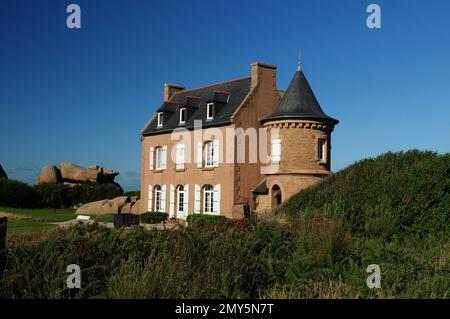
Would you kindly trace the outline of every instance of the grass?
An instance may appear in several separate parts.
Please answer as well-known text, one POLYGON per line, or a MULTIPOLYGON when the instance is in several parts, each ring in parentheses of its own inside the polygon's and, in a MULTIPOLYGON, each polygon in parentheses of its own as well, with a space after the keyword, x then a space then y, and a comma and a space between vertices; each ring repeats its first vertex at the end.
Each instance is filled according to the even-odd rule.
MULTIPOLYGON (((51 208, 35 209, 27 209, 4 207, 0 207, 0 216, 3 212, 8 218, 8 236, 22 234, 37 234, 54 228, 57 226, 51 223, 63 222, 75 219, 77 215, 73 209, 55 209, 51 208)), ((105 214, 103 215, 91 215, 91 219, 92 219, 98 222, 104 222, 106 223, 114 221, 114 214, 105 214)))
POLYGON ((61 222, 70 220, 76 218, 75 210, 71 209, 55 209, 51 208, 35 209, 27 209, 4 207, 0 207, 0 212, 5 212, 11 214, 32 218, 34 221, 49 222, 61 222))
POLYGON ((376 158, 361 161, 339 172, 318 185, 295 195, 276 211, 266 215, 256 215, 244 220, 226 220, 220 223, 206 220, 175 229, 145 230, 139 227, 132 229, 108 229, 97 224, 52 230, 35 235, 7 240, 7 263, 3 279, 0 283, 0 298, 445 298, 450 298, 450 220, 450 155, 413 151, 405 153, 388 153, 376 158), (67 278, 66 266, 75 263, 82 268, 82 288, 76 291, 67 289, 63 284, 67 278), (366 284, 367 275, 366 269, 369 264, 378 264, 381 270, 381 289, 369 289, 366 284))
POLYGON ((8 221, 8 236, 14 235, 31 234, 35 234, 50 230, 55 228, 57 226, 47 223, 34 220, 25 219, 23 220, 14 220, 8 221))

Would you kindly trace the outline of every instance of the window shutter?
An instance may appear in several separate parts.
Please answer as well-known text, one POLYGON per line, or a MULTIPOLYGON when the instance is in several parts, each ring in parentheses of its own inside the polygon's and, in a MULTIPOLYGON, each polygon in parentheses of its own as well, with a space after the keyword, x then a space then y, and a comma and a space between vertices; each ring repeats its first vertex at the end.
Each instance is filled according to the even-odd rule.
POLYGON ((202 168, 203 154, 202 150, 203 146, 202 142, 198 142, 197 147, 197 166, 198 168, 202 168))
POLYGON ((189 211, 189 185, 187 184, 188 185, 184 185, 184 208, 183 206, 184 216, 186 217, 189 211))
POLYGON ((152 185, 148 185, 148 211, 152 211, 152 185))
POLYGON ((174 217, 174 209, 175 199, 174 197, 175 193, 175 189, 173 185, 171 183, 170 185, 170 189, 169 206, 169 216, 170 218, 174 217))
POLYGON ((149 169, 152 170, 154 169, 154 147, 150 147, 149 154, 149 169))
POLYGON ((281 159, 281 139, 273 139, 272 142, 272 161, 275 162, 279 162, 281 159))
POLYGON ((221 193, 221 185, 219 184, 214 186, 213 205, 213 214, 218 215, 220 215, 220 205, 221 197, 220 199, 221 193))
POLYGON ((162 155, 162 169, 166 169, 167 167, 167 146, 163 146, 162 155))
POLYGON ((161 198, 161 212, 166 212, 166 185, 162 185, 161 198))
POLYGON ((219 158, 220 144, 220 140, 214 140, 213 143, 213 167, 218 167, 219 165, 219 158))
POLYGON ((201 211, 200 206, 201 208, 201 189, 199 185, 195 184, 194 202, 194 212, 196 213, 200 213, 201 211))

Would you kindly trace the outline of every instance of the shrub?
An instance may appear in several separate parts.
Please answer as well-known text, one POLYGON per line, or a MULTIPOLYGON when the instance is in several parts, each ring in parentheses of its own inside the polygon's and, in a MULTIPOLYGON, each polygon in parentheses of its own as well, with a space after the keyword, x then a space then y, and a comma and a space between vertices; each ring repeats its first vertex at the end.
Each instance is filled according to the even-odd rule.
POLYGON ((151 224, 155 224, 159 223, 164 222, 167 220, 168 216, 168 214, 163 212, 148 212, 140 215, 140 222, 142 223, 151 224))
POLYGON ((203 214, 199 214, 193 213, 195 214, 189 214, 187 218, 187 221, 189 224, 202 223, 206 222, 211 223, 225 223, 228 219, 224 216, 218 215, 220 216, 215 215, 203 214))
POLYGON ((140 194, 140 190, 133 190, 135 191, 130 191, 124 192, 124 194, 125 196, 136 197, 140 198, 141 192, 140 194))
POLYGON ((35 191, 32 187, 22 182, 14 180, 2 178, 0 180, 0 205, 7 206, 23 208, 33 208, 38 207, 40 202, 40 198, 39 193, 35 191))
POLYGON ((111 199, 123 195, 123 189, 117 184, 113 183, 101 184, 90 182, 86 182, 75 186, 71 186, 60 184, 43 184, 35 186, 35 190, 39 193, 42 199, 42 204, 47 207, 56 208, 67 208, 80 203, 85 203, 105 199, 111 199))
POLYGON ((307 212, 325 212, 329 214, 342 217, 350 229, 361 234, 379 235, 383 233, 383 237, 388 238, 394 234, 406 234, 412 231, 422 236, 449 231, 450 227, 450 168, 450 154, 440 155, 436 153, 413 150, 407 152, 387 153, 374 158, 364 159, 342 170, 316 185, 298 193, 292 197, 277 209, 278 214, 292 216, 307 212))

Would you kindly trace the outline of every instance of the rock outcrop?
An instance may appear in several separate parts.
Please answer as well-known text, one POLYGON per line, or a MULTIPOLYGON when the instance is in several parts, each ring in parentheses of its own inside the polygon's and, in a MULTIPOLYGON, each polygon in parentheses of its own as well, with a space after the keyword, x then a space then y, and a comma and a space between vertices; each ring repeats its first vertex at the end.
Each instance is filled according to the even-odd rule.
POLYGON ((111 213, 130 213, 139 214, 141 213, 140 206, 140 200, 134 197, 120 196, 110 200, 107 199, 93 202, 82 205, 76 210, 76 214, 89 215, 101 215, 111 213))
POLYGON ((0 166, 0 178, 5 178, 7 179, 8 177, 6 173, 3 169, 1 165, 0 166))
POLYGON ((108 168, 95 165, 91 165, 88 169, 72 163, 62 163, 58 166, 52 165, 48 165, 42 168, 40 175, 36 178, 36 184, 51 183, 63 183, 67 185, 72 185, 88 181, 102 183, 114 183, 115 177, 120 173, 108 168))
POLYGON ((41 170, 40 174, 37 178, 36 180, 36 184, 53 183, 61 183, 62 181, 61 173, 55 165, 45 165, 41 170))

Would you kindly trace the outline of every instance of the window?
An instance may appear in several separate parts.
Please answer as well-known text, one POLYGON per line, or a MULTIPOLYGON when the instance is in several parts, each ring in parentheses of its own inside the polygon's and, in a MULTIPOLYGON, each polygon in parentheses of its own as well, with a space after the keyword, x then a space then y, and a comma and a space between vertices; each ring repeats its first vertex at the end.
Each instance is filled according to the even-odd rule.
POLYGON ((163 113, 161 112, 160 111, 157 115, 157 127, 162 127, 163 123, 163 113))
POLYGON ((183 185, 179 185, 177 190, 178 196, 178 212, 180 213, 184 212, 184 195, 185 197, 184 187, 183 185))
POLYGON ((209 120, 213 119, 214 115, 214 103, 208 103, 207 106, 207 120, 209 120))
POLYGON ((175 161, 176 167, 177 170, 181 170, 184 169, 185 159, 185 145, 183 144, 177 144, 176 147, 176 157, 175 161))
POLYGON ((272 142, 272 147, 271 151, 272 157, 272 162, 280 162, 281 158, 281 139, 273 139, 272 142))
POLYGON ((324 158, 325 150, 325 140, 323 139, 319 139, 318 142, 318 160, 322 161, 326 158, 324 158))
POLYGON ((214 190, 213 186, 209 185, 206 185, 204 189, 204 213, 213 213, 214 211, 213 202, 214 204, 213 196, 214 198, 214 190))
POLYGON ((206 156, 205 167, 213 167, 214 165, 214 146, 212 141, 210 141, 205 143, 205 148, 206 156))
POLYGON ((186 108, 181 108, 180 111, 180 116, 179 123, 181 124, 185 124, 186 120, 186 108))
POLYGON ((157 185, 156 187, 155 185, 155 211, 160 212, 158 211, 162 211, 162 205, 161 207, 162 199, 162 191, 161 186, 157 185))
POLYGON ((163 169, 163 147, 157 147, 156 150, 156 169, 159 170, 163 169))

